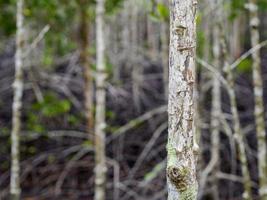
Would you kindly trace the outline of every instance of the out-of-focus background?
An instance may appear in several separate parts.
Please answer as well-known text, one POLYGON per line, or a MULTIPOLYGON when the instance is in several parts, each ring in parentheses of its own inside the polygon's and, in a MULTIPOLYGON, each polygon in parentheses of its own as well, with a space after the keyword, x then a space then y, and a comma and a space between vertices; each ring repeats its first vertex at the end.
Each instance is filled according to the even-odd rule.
MULTIPOLYGON (((17 99, 21 104, 21 126, 19 131, 20 141, 19 152, 21 198, 27 200, 63 199, 74 200, 88 200, 94 197, 95 161, 94 134, 97 126, 101 128, 104 124, 97 124, 97 114, 101 109, 97 109, 97 91, 106 91, 106 103, 98 104, 104 108, 105 122, 106 126, 103 130, 106 136, 105 153, 107 170, 105 183, 107 200, 139 200, 147 199, 152 200, 166 199, 167 191, 165 170, 166 166, 166 148, 168 123, 167 116, 168 87, 169 11, 168 1, 160 0, 106 0, 103 15, 103 26, 96 21, 97 2, 86 0, 25 0, 20 11, 16 0, 0 0, 0 199, 9 199, 11 168, 11 132, 16 132, 14 117, 17 104, 15 96, 19 97, 19 87, 14 83, 15 71, 15 54, 21 55, 22 67, 21 75, 17 74, 17 83, 23 83, 23 97, 17 99), (97 67, 97 45, 104 45, 104 70, 97 67), (103 73, 107 76, 103 88, 95 83, 103 73), (22 24, 15 24, 21 19, 19 15, 23 16, 22 24), (102 27, 104 31, 97 32, 97 27, 102 27), (100 32, 102 37, 97 41, 100 32), (21 42, 16 44, 16 38, 21 42)), ((259 193, 258 152, 264 151, 258 147, 259 141, 255 125, 254 108, 254 94, 255 81, 252 75, 254 63, 260 64, 263 87, 259 86, 259 90, 263 89, 263 102, 266 107, 267 94, 266 90, 267 76, 267 0, 257 0, 258 10, 245 0, 223 0, 218 2, 214 0, 204 0, 199 2, 197 14, 197 92, 197 120, 200 151, 198 161, 199 199, 214 199, 233 200, 242 199, 242 194, 246 183, 241 168, 243 164, 239 149, 240 140, 235 140, 236 130, 236 119, 233 110, 237 108, 242 142, 245 148, 253 199, 259 199, 259 193), (252 11, 257 10, 259 26, 254 26, 252 11), (219 112, 218 125, 213 120, 214 109, 219 112), (217 83, 219 89, 217 101, 213 89, 217 83), (230 80, 225 63, 232 66, 230 80), (256 61, 252 57, 260 49, 261 55, 256 61), (218 132, 217 143, 212 136, 214 130, 218 132), (260 39, 253 43, 256 33, 260 33, 260 39), (230 101, 233 93, 236 100, 236 106, 230 101)), ((266 143, 266 137, 262 141, 266 143)))

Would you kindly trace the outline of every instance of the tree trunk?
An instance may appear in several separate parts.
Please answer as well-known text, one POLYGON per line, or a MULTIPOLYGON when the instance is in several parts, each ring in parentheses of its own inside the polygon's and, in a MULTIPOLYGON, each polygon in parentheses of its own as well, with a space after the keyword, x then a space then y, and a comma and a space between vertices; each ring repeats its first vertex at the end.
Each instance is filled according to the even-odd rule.
POLYGON ((84 83, 84 88, 85 108, 87 124, 87 132, 92 134, 94 126, 93 107, 93 82, 90 63, 89 54, 89 42, 88 38, 89 34, 89 18, 87 12, 87 7, 88 5, 87 0, 79 0, 80 12, 80 20, 79 31, 80 37, 79 35, 80 56, 80 63, 83 69, 84 83))
POLYGON ((19 139, 20 141, 19 135, 21 127, 21 110, 22 106, 23 86, 23 58, 24 38, 23 23, 24 19, 23 12, 23 8, 24 0, 17 0, 17 26, 16 44, 15 67, 15 79, 13 84, 14 92, 14 98, 12 108, 12 121, 11 144, 11 167, 10 190, 11 200, 19 200, 21 191, 20 186, 20 179, 19 172, 20 174, 19 157, 19 139))
MULTIPOLYGON (((261 67, 260 52, 260 48, 252 54, 253 63, 252 67, 253 71, 254 97, 255 105, 254 113, 255 117, 257 137, 258 147, 258 162, 259 178, 260 188, 259 190, 261 200, 267 200, 267 153, 266 140, 265 123, 264 114, 263 91, 263 84, 261 74, 261 67)), ((251 44, 253 48, 258 45, 260 40, 259 31, 259 26, 260 20, 258 16, 258 11, 257 0, 249 0, 249 4, 246 5, 249 11, 250 22, 251 44)))
POLYGON ((168 196, 168 200, 193 200, 197 198, 197 194, 198 186, 196 178, 196 166, 198 146, 195 142, 194 117, 194 109, 193 94, 195 79, 195 58, 196 36, 196 28, 195 19, 197 2, 193 0, 171 0, 170 11, 171 11, 170 24, 170 61, 169 74, 169 101, 168 105, 169 127, 167 150, 168 155, 167 166, 168 196))
POLYGON ((231 110, 233 117, 234 134, 233 136, 237 143, 237 145, 239 153, 239 157, 241 164, 241 168, 242 174, 244 178, 243 182, 244 186, 243 199, 246 200, 252 200, 251 181, 246 154, 245 143, 245 136, 242 132, 239 116, 238 112, 236 96, 234 88, 235 84, 233 72, 229 65, 227 55, 226 42, 223 33, 222 22, 220 25, 221 38, 222 54, 222 55, 224 59, 225 65, 224 67, 226 72, 227 77, 227 81, 229 85, 228 90, 228 92, 230 100, 231 110))
POLYGON ((132 74, 131 72, 132 80, 132 88, 133 98, 134 104, 138 114, 141 112, 141 86, 140 86, 142 82, 142 68, 140 65, 140 58, 138 54, 139 45, 138 40, 138 19, 139 17, 138 6, 134 0, 130 5, 131 5, 131 51, 131 56, 132 74))
MULTIPOLYGON (((213 181, 212 185, 214 185, 213 198, 215 200, 219 199, 219 194, 218 181, 216 177, 216 173, 217 173, 219 169, 220 155, 220 117, 222 113, 221 112, 221 88, 219 79, 213 73, 213 81, 212 100, 211 123, 211 141, 212 145, 211 149, 212 152, 211 163, 215 163, 214 164, 212 171, 212 181, 213 181)), ((220 59, 221 52, 220 43, 220 32, 218 24, 218 14, 220 14, 220 12, 215 12, 218 10, 215 10, 214 16, 215 20, 214 21, 213 36, 213 65, 220 74, 222 69, 220 59)), ((214 0, 213 5, 219 9, 220 5, 218 5, 218 2, 214 0)))
POLYGON ((248 167, 248 163, 246 155, 244 134, 242 132, 239 117, 237 106, 236 97, 234 89, 234 81, 233 74, 231 70, 232 69, 227 69, 227 80, 231 89, 228 91, 230 98, 231 110, 233 117, 234 133, 234 137, 237 143, 239 154, 239 158, 241 162, 241 166, 242 174, 244 178, 244 186, 243 199, 246 200, 252 200, 251 185, 251 181, 248 167))
POLYGON ((97 50, 96 57, 96 68, 97 72, 96 81, 96 116, 95 121, 96 119, 95 128, 95 160, 96 164, 95 171, 95 195, 94 200, 105 200, 106 173, 107 169, 106 165, 105 146, 105 128, 106 124, 105 120, 106 108, 106 96, 105 85, 106 87, 105 81, 106 77, 105 66, 105 58, 104 53, 105 55, 104 36, 104 15, 105 9, 104 11, 105 0, 97 0, 96 15, 96 46, 97 50))
MULTIPOLYGON (((216 174, 219 167, 220 140, 219 134, 220 132, 220 126, 221 104, 221 96, 220 81, 216 75, 212 74, 213 75, 212 79, 213 79, 212 97, 211 120, 211 158, 208 164, 204 170, 203 170, 200 182, 199 197, 201 198, 203 194, 207 181, 209 175, 212 174, 212 183, 214 190, 212 193, 214 200, 219 199, 218 181, 216 177, 216 174)), ((213 66, 215 67, 219 74, 221 74, 221 66, 220 57, 221 53, 220 48, 220 32, 218 24, 218 10, 215 8, 213 17, 215 23, 212 23, 213 27, 212 33, 213 39, 212 49, 213 59, 213 66)), ((214 1, 210 4, 220 9, 216 2, 214 1)))

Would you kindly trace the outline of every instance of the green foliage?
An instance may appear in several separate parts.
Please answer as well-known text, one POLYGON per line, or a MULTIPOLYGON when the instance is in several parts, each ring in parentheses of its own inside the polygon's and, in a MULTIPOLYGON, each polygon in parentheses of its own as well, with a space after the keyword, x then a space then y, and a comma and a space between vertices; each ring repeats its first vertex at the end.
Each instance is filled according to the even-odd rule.
POLYGON ((36 147, 32 146, 30 146, 27 148, 27 152, 30 154, 35 154, 37 151, 36 147))
POLYGON ((109 0, 105 2, 106 15, 107 14, 113 14, 121 8, 123 1, 124 0, 109 0))
POLYGON ((110 77, 113 75, 113 64, 112 66, 111 61, 110 63, 107 57, 106 64, 106 72, 109 78, 110 77))
MULTIPOLYGON (((246 0, 232 0, 231 2, 230 0, 230 5, 225 4, 227 10, 228 9, 230 10, 230 14, 229 19, 232 20, 234 19, 239 15, 246 11, 245 8, 246 3, 248 3, 248 1, 246 0)), ((267 1, 265 0, 259 0, 257 1, 259 9, 263 11, 267 10, 267 1)))
POLYGON ((71 107, 71 103, 67 100, 62 100, 52 93, 48 93, 50 94, 45 95, 44 100, 43 102, 40 102, 33 104, 33 109, 40 112, 44 117, 56 117, 65 113, 69 112, 71 107))
POLYGON ((165 5, 161 3, 158 3, 157 8, 157 10, 158 14, 162 21, 168 21, 169 19, 169 14, 170 16, 169 9, 166 5, 165 5))
POLYGON ((29 114, 28 112, 27 124, 26 122, 27 128, 27 130, 33 131, 39 133, 41 133, 45 131, 45 127, 40 123, 40 120, 38 116, 34 113, 30 112, 29 114))
POLYGON ((79 124, 81 120, 79 117, 71 114, 68 114, 67 119, 68 123, 73 126, 79 124))
POLYGON ((3 136, 9 136, 10 134, 10 129, 6 127, 1 127, 0 130, 0 135, 3 136))
POLYGON ((50 47, 46 47, 44 50, 42 57, 42 60, 41 61, 44 66, 51 66, 53 62, 53 49, 50 47))
POLYGON ((198 46, 197 51, 197 55, 200 57, 202 57, 204 53, 204 49, 205 45, 204 45, 206 41, 205 34, 203 31, 199 30, 198 32, 197 30, 197 42, 198 46))
POLYGON ((88 140, 87 140, 83 142, 82 146, 86 148, 91 148, 93 145, 92 141, 88 140))
POLYGON ((233 0, 228 3, 230 3, 229 7, 226 3, 227 8, 228 6, 230 11, 229 19, 232 20, 233 20, 239 15, 243 12, 245 11, 245 7, 244 7, 247 2, 246 0, 233 0))
POLYGON ((259 9, 263 11, 266 11, 267 9, 267 1, 265 0, 258 0, 259 9))
POLYGON ((107 110, 106 113, 106 118, 108 119, 112 119, 110 120, 115 119, 116 116, 114 112, 109 110, 107 110))
MULTIPOLYGON (((51 118, 60 117, 69 112, 71 108, 71 102, 67 100, 61 99, 53 93, 48 93, 44 96, 44 100, 43 102, 39 102, 33 103, 31 108, 27 115, 27 121, 26 125, 28 130, 34 131, 38 133, 42 133, 45 131, 45 127, 46 126, 42 125, 42 120, 51 118)), ((68 116, 68 121, 73 124, 78 123, 79 119, 74 116, 70 114, 68 116)))
POLYGON ((75 49, 76 47, 75 43, 70 39, 73 34, 73 30, 75 30, 71 24, 75 24, 77 13, 78 6, 76 1, 57 0, 51 1, 30 0, 26 0, 24 13, 26 17, 26 22, 33 22, 33 28, 37 30, 42 28, 46 25, 49 24, 51 28, 44 38, 45 44, 45 51, 46 55, 45 55, 43 60, 46 65, 51 64, 53 60, 51 56, 47 56, 47 52, 51 54, 61 56, 75 49), (36 19, 38 19, 38 23, 36 23, 36 19), (46 48, 49 48, 48 52, 46 48))
POLYGON ((237 71, 241 73, 251 73, 252 69, 252 60, 249 58, 247 58, 243 60, 237 67, 237 71))
POLYGON ((46 23, 51 25, 54 28, 58 30, 61 29, 65 28, 65 29, 69 26, 57 26, 60 25, 68 25, 71 21, 75 15, 76 11, 77 4, 76 1, 58 0, 49 1, 31 0, 26 0, 25 3, 25 8, 27 8, 28 9, 26 17, 30 18, 28 19, 34 18, 38 18, 38 22, 46 23))
POLYGON ((110 125, 107 125, 105 129, 105 131, 108 133, 112 133, 110 134, 116 133, 116 132, 120 127, 121 126, 116 126, 112 125, 114 126, 110 125))
POLYGON ((169 18, 169 9, 165 4, 161 3, 156 3, 158 4, 152 2, 152 4, 150 6, 150 15, 149 15, 151 20, 157 22, 168 22, 169 18))
POLYGON ((16 18, 16 14, 15 16, 16 10, 16 2, 13 0, 0 0, 0 8, 1 12, 0 17, 0 22, 1 26, 0 33, 6 36, 9 36, 15 33, 16 29, 16 22, 15 24, 16 18))

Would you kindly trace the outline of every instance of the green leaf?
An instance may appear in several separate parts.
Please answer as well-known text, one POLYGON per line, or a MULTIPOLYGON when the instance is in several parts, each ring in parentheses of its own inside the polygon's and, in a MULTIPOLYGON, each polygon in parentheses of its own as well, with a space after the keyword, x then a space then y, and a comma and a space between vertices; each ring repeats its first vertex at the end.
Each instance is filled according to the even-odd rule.
POLYGON ((123 0, 109 0, 105 2, 106 15, 107 14, 113 14, 117 11, 122 7, 123 0))
POLYGON ((167 6, 162 3, 158 3, 157 6, 157 11, 159 15, 160 18, 164 21, 168 21, 169 19, 169 10, 167 6))
POLYGON ((237 66, 237 71, 241 73, 250 73, 252 70, 252 60, 249 58, 245 59, 237 66))
POLYGON ((93 146, 93 145, 92 141, 88 140, 84 141, 82 145, 83 145, 83 146, 88 148, 89 146, 89 148, 93 146))
POLYGON ((258 5, 260 9, 260 10, 265 11, 267 10, 267 1, 265 0, 260 0, 258 1, 258 5))

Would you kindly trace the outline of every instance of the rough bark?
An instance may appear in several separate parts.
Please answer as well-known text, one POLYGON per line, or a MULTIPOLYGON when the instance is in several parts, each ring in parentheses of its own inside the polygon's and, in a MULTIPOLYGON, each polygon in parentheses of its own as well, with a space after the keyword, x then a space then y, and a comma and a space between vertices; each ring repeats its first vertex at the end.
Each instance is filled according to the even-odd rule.
POLYGON ((17 26, 16 44, 15 67, 15 77, 13 85, 14 91, 14 98, 12 108, 12 121, 11 144, 11 167, 10 190, 11 200, 19 200, 21 191, 20 186, 20 179, 19 172, 20 174, 19 157, 19 142, 20 138, 19 135, 21 127, 21 110, 22 106, 23 86, 23 55, 24 41, 23 20, 24 22, 23 10, 24 0, 17 0, 17 26))
POLYGON ((89 55, 89 39, 88 41, 89 33, 89 23, 90 23, 88 14, 87 13, 87 4, 88 6, 87 0, 79 0, 80 12, 79 38, 80 56, 80 63, 83 69, 84 87, 84 96, 85 100, 84 100, 86 116, 87 124, 87 132, 92 134, 94 126, 93 105, 93 82, 91 69, 89 55))
POLYGON ((105 120, 106 106, 106 100, 105 81, 106 77, 105 68, 105 58, 104 53, 105 55, 104 36, 104 6, 105 0, 98 0, 96 10, 96 46, 97 50, 96 57, 96 68, 97 72, 96 81, 96 112, 95 123, 96 121, 95 128, 95 164, 96 162, 95 171, 95 195, 94 200, 105 200, 106 173, 107 169, 106 165, 105 146, 105 128, 106 124, 105 120))
POLYGON ((167 149, 168 156, 167 161, 168 200, 192 200, 197 198, 197 194, 198 186, 196 178, 196 164, 198 147, 195 141, 194 128, 194 107, 193 94, 195 79, 195 53, 196 41, 195 34, 196 28, 195 19, 197 2, 193 0, 171 0, 170 9, 171 13, 170 18, 170 30, 169 81, 169 101, 168 105, 169 125, 169 129, 167 149))
MULTIPOLYGON (((257 137, 258 147, 258 162, 259 178, 260 188, 259 191, 261 200, 267 200, 267 155, 266 138, 264 113, 263 90, 263 84, 261 74, 261 69, 260 48, 252 54, 253 63, 252 68, 253 73, 254 95, 255 106, 254 111, 256 126, 257 137)), ((246 5, 249 11, 250 21, 251 45, 253 47, 257 46, 260 42, 259 30, 259 26, 260 20, 258 16, 258 11, 257 0, 249 0, 249 4, 246 5)))

